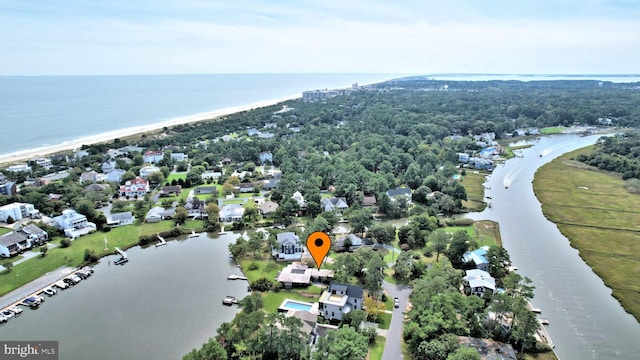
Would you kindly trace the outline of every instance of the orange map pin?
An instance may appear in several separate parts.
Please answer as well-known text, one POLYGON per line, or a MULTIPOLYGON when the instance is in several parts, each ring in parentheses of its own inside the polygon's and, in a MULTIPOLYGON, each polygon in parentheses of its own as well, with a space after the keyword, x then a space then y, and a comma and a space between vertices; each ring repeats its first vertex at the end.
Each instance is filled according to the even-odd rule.
POLYGON ((319 270, 324 259, 328 253, 331 247, 331 239, 327 234, 323 232, 318 231, 309 235, 307 239, 307 249, 311 254, 319 270))

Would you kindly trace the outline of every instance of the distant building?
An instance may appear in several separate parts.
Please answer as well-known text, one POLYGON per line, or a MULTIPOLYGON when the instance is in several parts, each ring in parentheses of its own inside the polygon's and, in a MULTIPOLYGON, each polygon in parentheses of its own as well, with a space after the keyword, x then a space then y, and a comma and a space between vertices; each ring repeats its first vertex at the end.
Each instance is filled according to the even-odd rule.
POLYGON ((9 166, 7 169, 7 171, 14 172, 31 172, 32 169, 29 165, 25 164, 19 164, 17 165, 9 166))
POLYGON ((260 160, 260 162, 264 164, 265 163, 267 162, 272 163, 273 161, 273 156, 271 152, 263 152, 259 154, 260 160))
POLYGON ((170 156, 172 161, 179 162, 185 161, 188 159, 188 155, 184 154, 186 153, 179 152, 175 152, 177 153, 171 153, 171 155, 170 156))
POLYGON ((7 258, 15 256, 22 252, 31 248, 32 246, 30 240, 23 234, 13 231, 5 234, 0 235, 0 257, 5 257, 7 258))
POLYGON ((292 197, 298 204, 301 208, 306 205, 303 195, 298 191, 297 191, 293 193, 292 197))
POLYGON ((354 234, 348 234, 348 235, 337 238, 333 245, 333 249, 338 252, 343 251, 353 251, 363 246, 363 240, 359 237, 354 234), (347 250, 347 239, 350 244, 347 250))
POLYGON ((53 218, 54 221, 58 228, 64 231, 64 232, 67 237, 76 238, 80 236, 96 230, 96 226, 93 222, 88 222, 87 218, 83 215, 78 213, 72 209, 68 209, 63 211, 62 215, 53 218))
POLYGON ((133 223, 135 219, 132 213, 133 212, 123 212, 121 213, 113 213, 108 217, 107 218, 107 224, 111 227, 117 227, 122 226, 129 225, 133 223))
POLYGON ((155 151, 149 150, 144 153, 143 158, 145 163, 156 163, 162 160, 165 154, 161 151, 155 151))
POLYGON ((339 212, 348 208, 348 206, 345 198, 343 197, 333 197, 331 198, 322 198, 321 201, 321 205, 324 211, 332 211, 339 212))
POLYGON ((110 159, 102 163, 101 167, 102 173, 107 174, 113 171, 117 168, 117 164, 115 160, 110 159))
POLYGON ((386 191, 386 195, 390 198, 391 201, 396 201, 397 197, 402 196, 406 198, 407 200, 407 204, 411 204, 412 202, 412 193, 410 188, 398 187, 400 188, 390 189, 386 191))
POLYGON ((144 196, 150 190, 149 186, 149 182, 144 179, 140 177, 136 178, 128 181, 126 181, 124 185, 120 186, 119 192, 121 197, 126 197, 128 198, 135 197, 135 198, 144 196))
POLYGON ((32 204, 15 202, 0 207, 0 221, 6 222, 9 217, 16 221, 26 218, 37 216, 39 213, 32 204))
POLYGON ((259 210, 262 216, 266 217, 273 214, 277 210, 279 206, 277 203, 270 201, 266 201, 259 206, 259 210))
POLYGON ((151 174, 162 171, 156 166, 147 166, 140 168, 140 177, 144 179, 148 178, 151 174))
POLYGON ((161 207, 152 207, 148 212, 145 217, 145 222, 154 223, 159 221, 172 219, 175 213, 175 209, 165 209, 161 207))
POLYGON ((35 163, 40 166, 47 170, 48 170, 52 167, 52 163, 50 159, 46 158, 38 158, 34 160, 35 163))

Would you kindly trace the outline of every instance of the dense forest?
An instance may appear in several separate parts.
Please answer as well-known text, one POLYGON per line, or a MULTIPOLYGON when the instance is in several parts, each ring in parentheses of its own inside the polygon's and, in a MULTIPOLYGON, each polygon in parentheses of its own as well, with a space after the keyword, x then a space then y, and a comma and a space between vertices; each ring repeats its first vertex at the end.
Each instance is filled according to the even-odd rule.
POLYGON ((600 169, 620 173, 623 179, 627 180, 633 178, 640 179, 640 134, 636 132, 625 132, 614 136, 604 137, 600 139, 592 152, 588 154, 582 154, 577 157, 577 160, 600 169))

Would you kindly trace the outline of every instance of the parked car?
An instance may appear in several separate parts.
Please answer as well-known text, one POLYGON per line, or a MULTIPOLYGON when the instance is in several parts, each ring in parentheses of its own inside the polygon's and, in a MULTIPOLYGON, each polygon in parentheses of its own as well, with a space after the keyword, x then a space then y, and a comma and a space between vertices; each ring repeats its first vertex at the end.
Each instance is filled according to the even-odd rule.
POLYGON ((20 307, 16 306, 13 307, 8 310, 12 312, 16 315, 16 316, 21 314, 23 311, 20 307))
POLYGON ((82 280, 86 279, 87 277, 88 279, 88 275, 85 273, 81 271, 77 271, 74 275, 78 277, 82 280))
POLYGON ((57 293, 56 290, 51 287, 46 287, 48 288, 43 289, 43 293, 44 293, 49 296, 52 296, 56 294, 57 293))
POLYGON ((73 275, 67 276, 76 282, 77 283, 78 283, 82 281, 82 277, 81 279, 78 275, 75 274, 71 274, 73 275))
POLYGON ((53 284, 57 287, 61 289, 65 289, 69 287, 69 284, 67 283, 62 280, 60 280, 53 284))
POLYGON ((7 318, 8 319, 14 317, 15 315, 12 311, 8 310, 5 310, 0 312, 0 316, 3 316, 7 318))
POLYGON ((3 315, 0 315, 0 324, 3 324, 7 322, 8 320, 8 318, 3 315))
POLYGON ((399 302, 399 298, 397 297, 395 297, 394 300, 394 306, 395 308, 399 308, 400 306, 399 302))
POLYGON ((76 284, 77 282, 69 277, 65 278, 61 280, 69 286, 72 286, 76 284))
POLYGON ((38 296, 32 296, 28 297, 23 300, 23 304, 30 307, 35 307, 39 306, 42 302, 43 298, 38 296))

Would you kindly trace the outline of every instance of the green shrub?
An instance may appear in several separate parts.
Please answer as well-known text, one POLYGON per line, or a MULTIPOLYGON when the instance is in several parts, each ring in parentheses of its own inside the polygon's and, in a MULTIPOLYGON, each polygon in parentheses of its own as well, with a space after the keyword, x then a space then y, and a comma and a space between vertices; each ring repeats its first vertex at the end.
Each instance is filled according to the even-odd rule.
POLYGON ((97 262, 99 258, 95 251, 90 249, 85 249, 84 256, 84 261, 88 263, 92 263, 97 262))
POLYGON ((61 248, 66 248, 70 246, 71 244, 71 240, 65 238, 61 240, 60 245, 61 248))
POLYGON ((263 277, 253 282, 252 282, 250 286, 252 290, 263 292, 269 291, 272 287, 272 282, 266 278, 263 277))
POLYGON ((259 265, 256 263, 255 262, 251 263, 248 267, 249 272, 250 271, 254 271, 259 269, 259 265))

